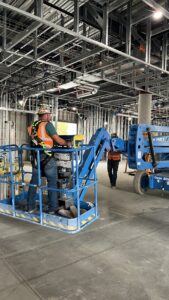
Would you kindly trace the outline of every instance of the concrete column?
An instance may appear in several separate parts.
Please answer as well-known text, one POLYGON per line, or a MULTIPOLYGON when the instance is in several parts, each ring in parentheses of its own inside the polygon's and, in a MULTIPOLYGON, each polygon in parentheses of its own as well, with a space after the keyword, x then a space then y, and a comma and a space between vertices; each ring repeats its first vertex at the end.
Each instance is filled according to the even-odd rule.
POLYGON ((151 124, 151 112, 152 98, 152 94, 142 92, 139 94, 138 107, 138 124, 151 124))

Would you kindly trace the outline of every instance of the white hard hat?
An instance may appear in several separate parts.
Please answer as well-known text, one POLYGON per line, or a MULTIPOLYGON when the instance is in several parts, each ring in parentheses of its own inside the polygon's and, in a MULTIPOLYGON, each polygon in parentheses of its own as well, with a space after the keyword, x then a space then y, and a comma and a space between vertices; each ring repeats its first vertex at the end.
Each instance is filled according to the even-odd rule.
POLYGON ((49 114, 51 113, 49 108, 45 106, 41 106, 43 107, 40 107, 38 111, 38 115, 49 114))

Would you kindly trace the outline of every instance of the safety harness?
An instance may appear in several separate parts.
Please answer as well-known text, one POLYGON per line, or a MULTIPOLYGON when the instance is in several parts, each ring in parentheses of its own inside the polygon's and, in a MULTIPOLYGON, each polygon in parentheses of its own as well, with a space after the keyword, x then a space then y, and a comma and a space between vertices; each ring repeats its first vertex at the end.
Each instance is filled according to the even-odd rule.
MULTIPOLYGON (((39 120, 32 123, 32 127, 31 138, 32 136, 31 143, 31 147, 34 148, 42 148, 44 149, 43 153, 46 155, 42 161, 41 159, 41 168, 44 168, 45 166, 53 156, 53 152, 48 150, 46 150, 46 145, 42 139, 38 136, 38 128, 40 124, 43 121, 39 120)), ((37 158, 36 151, 31 151, 31 161, 34 167, 36 168, 37 166, 37 158)))

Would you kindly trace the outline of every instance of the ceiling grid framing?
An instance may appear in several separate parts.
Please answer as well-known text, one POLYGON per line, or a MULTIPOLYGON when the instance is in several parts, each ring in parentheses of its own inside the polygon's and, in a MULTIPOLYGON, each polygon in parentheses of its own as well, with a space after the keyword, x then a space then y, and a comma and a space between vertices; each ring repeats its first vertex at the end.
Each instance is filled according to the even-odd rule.
POLYGON ((164 14, 166 29, 168 24, 169 12, 164 7, 164 1, 153 1, 143 0, 123 1, 111 0, 106 4, 97 4, 95 0, 89 1, 96 13, 93 19, 87 2, 79 0, 71 1, 44 1, 38 0, 38 12, 31 11, 34 1, 25 1, 24 5, 20 6, 19 1, 13 2, 0 1, 0 8, 3 13, 3 28, 0 67, 0 81, 1 89, 5 81, 9 93, 15 92, 22 93, 29 92, 26 96, 31 97, 32 90, 44 87, 53 76, 53 81, 56 81, 55 94, 61 101, 74 102, 78 105, 81 105, 83 95, 83 105, 89 105, 95 103, 96 106, 113 108, 136 102, 139 91, 145 91, 153 93, 155 101, 162 103, 168 101, 168 78, 169 74, 168 67, 167 44, 168 34, 164 25, 160 23, 160 27, 153 23, 151 19, 153 11, 160 9, 164 14), (18 15, 18 21, 23 24, 23 29, 11 40, 10 29, 7 25, 9 16, 14 20, 18 15), (85 87, 89 74, 95 77, 90 85, 97 86, 96 96, 85 92, 85 87), (77 82, 77 79, 82 88, 73 88, 67 91, 61 89, 65 82, 77 82), (119 22, 112 23, 113 17, 120 15, 119 22), (110 97, 106 92, 102 93, 104 85, 109 89, 110 97), (23 84, 20 78, 25 75, 29 79, 23 84), (103 28, 98 29, 97 18, 103 24, 103 28), (31 68, 35 74, 35 78, 31 78, 29 74, 31 68), (160 54, 153 45, 156 39, 160 54), (63 75, 55 74, 61 70, 65 71, 63 75), (121 20, 124 28, 120 34, 121 20), (81 79, 85 73, 85 82, 81 79), (140 10, 140 17, 135 20, 140 10), (127 89, 130 95, 125 95, 127 89), (77 99, 77 93, 81 93, 77 99), (165 84, 163 79, 162 74, 165 79, 165 84), (118 86, 118 91, 114 88, 118 86), (40 81, 37 85, 36 80, 40 81))

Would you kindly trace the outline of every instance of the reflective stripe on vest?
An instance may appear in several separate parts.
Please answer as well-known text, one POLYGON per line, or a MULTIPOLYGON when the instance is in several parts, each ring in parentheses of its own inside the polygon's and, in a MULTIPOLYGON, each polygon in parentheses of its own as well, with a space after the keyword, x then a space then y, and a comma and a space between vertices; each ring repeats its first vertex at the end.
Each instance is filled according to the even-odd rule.
POLYGON ((40 139, 45 143, 47 149, 48 148, 52 148, 53 146, 53 139, 48 135, 46 129, 46 124, 47 126, 48 122, 41 122, 38 127, 38 129, 37 134, 40 139))
POLYGON ((121 158, 120 152, 114 152, 116 151, 112 152, 114 151, 109 151, 108 154, 108 159, 110 160, 114 160, 119 161, 121 158))

